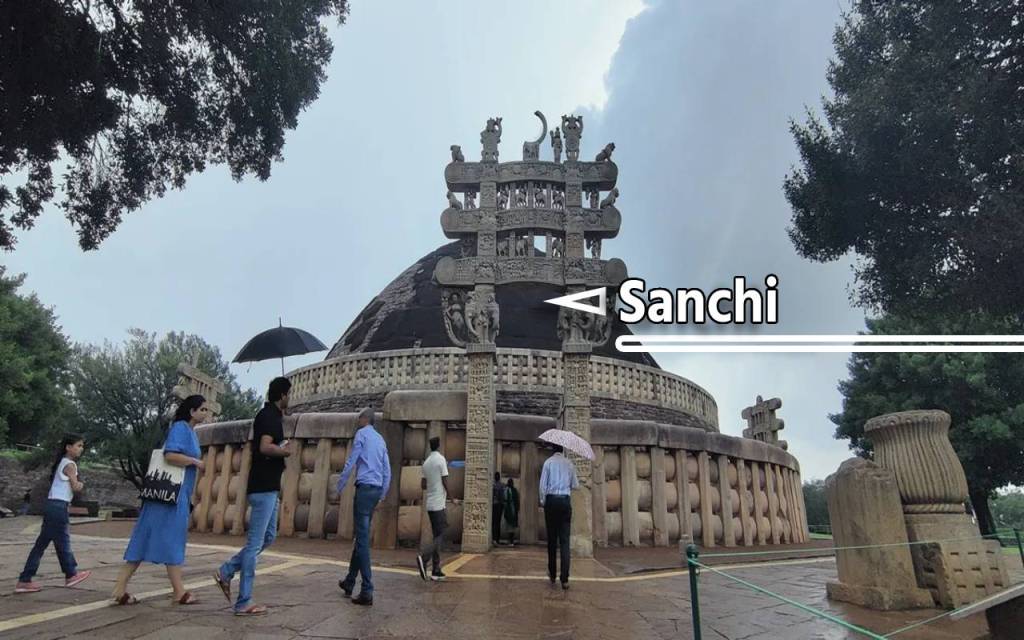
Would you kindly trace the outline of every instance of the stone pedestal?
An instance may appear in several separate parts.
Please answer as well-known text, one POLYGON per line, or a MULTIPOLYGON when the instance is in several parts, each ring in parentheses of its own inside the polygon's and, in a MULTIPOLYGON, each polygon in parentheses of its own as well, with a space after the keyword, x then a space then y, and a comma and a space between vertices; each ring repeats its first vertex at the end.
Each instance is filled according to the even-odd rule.
POLYGON ((957 608, 999 591, 1010 585, 999 542, 980 538, 979 528, 966 513, 956 514, 905 514, 908 538, 913 541, 943 540, 939 543, 914 545, 911 549, 919 584, 930 590, 935 603, 947 608, 957 608))
POLYGON ((491 491, 494 455, 494 431, 495 395, 493 378, 496 348, 493 343, 467 345, 469 364, 467 404, 465 472, 462 547, 464 553, 483 553, 489 550, 491 542, 491 491))
POLYGON ((894 473, 899 490, 908 538, 912 542, 937 541, 933 544, 914 545, 911 549, 918 585, 930 590, 936 603, 947 608, 959 607, 1000 590, 1008 584, 1006 570, 996 542, 983 540, 977 527, 965 513, 964 505, 968 492, 965 474, 948 438, 950 416, 943 411, 926 410, 894 413, 871 418, 865 425, 865 435, 873 441, 876 463, 894 473))
POLYGON ((890 544, 894 546, 836 551, 839 582, 827 583, 827 597, 878 610, 932 607, 932 598, 928 591, 918 587, 906 532, 898 490, 893 473, 868 460, 853 458, 844 462, 836 473, 826 479, 826 490, 835 546, 840 547, 890 544))
MULTIPOLYGON (((590 443, 590 357, 592 349, 590 342, 565 342, 563 346, 563 362, 565 398, 564 417, 564 427, 590 443)), ((573 555, 581 557, 591 557, 593 553, 593 510, 592 485, 593 465, 591 461, 567 451, 568 458, 574 462, 579 482, 579 488, 571 494, 573 514, 571 532, 571 547, 573 555)))

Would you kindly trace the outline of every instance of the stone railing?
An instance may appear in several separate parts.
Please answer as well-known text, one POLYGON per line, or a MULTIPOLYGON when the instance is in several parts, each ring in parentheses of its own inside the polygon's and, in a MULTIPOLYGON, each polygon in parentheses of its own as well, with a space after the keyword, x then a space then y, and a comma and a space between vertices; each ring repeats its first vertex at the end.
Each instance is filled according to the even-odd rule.
MULTIPOLYGON (((767 443, 697 429, 637 420, 593 420, 592 442, 596 455, 592 475, 593 539, 600 546, 670 546, 686 535, 705 547, 800 543, 809 541, 798 463, 791 454, 767 443)), ((421 463, 428 453, 428 437, 440 437, 442 453, 451 461, 466 459, 465 394, 400 390, 389 395, 376 426, 387 442, 393 477, 388 493, 377 509, 372 545, 378 547, 415 546, 429 537, 429 524, 422 508, 421 463)), ((351 540, 353 481, 339 492, 336 485, 356 430, 356 413, 309 413, 286 416, 284 429, 292 451, 282 478, 280 535, 351 540)), ((250 454, 250 420, 200 426, 197 431, 207 469, 197 480, 192 525, 199 531, 243 535, 247 525, 246 485, 250 454)), ((494 428, 494 469, 519 488, 521 509, 518 538, 527 544, 546 541, 543 513, 537 506, 541 467, 551 452, 538 444, 537 435, 556 424, 553 418, 497 413, 494 428)), ((465 467, 452 465, 449 477, 448 540, 461 541, 465 467)))
MULTIPOLYGON (((397 350, 346 355, 295 370, 288 374, 292 382, 291 401, 293 406, 343 395, 382 392, 398 389, 465 390, 469 364, 463 349, 451 347, 397 350)), ((591 395, 669 408, 697 416, 718 430, 718 407, 711 394, 688 379, 652 367, 595 355, 590 362, 592 386, 591 395)), ((496 390, 533 391, 560 394, 563 382, 561 353, 556 351, 498 348, 495 372, 496 390)))

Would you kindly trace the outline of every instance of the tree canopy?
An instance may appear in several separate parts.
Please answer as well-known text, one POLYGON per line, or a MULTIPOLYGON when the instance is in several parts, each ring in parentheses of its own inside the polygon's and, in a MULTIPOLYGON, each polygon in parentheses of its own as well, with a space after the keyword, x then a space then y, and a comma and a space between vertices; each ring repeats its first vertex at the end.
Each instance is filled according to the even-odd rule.
MULTIPOLYGON (((992 527, 986 501, 996 489, 1011 484, 1024 484, 1024 358, 1014 353, 894 353, 854 353, 849 362, 849 378, 838 385, 843 398, 843 412, 829 417, 837 426, 835 437, 848 439, 858 454, 865 455, 871 450, 871 442, 864 437, 863 427, 867 419, 890 412, 918 409, 941 409, 951 415, 950 439, 963 465, 969 485, 971 501, 983 527, 992 527)), ((869 334, 1024 334, 1024 322, 1014 319, 996 319, 978 314, 966 314, 957 318, 933 317, 922 319, 894 316, 868 322, 869 334)))
POLYGON ((119 465, 125 478, 139 486, 152 449, 160 445, 167 424, 165 418, 174 401, 171 392, 179 377, 178 363, 187 362, 225 383, 226 391, 217 398, 223 407, 219 420, 251 418, 259 407, 259 396, 252 389, 242 390, 217 348, 194 335, 172 332, 158 340, 156 336, 134 328, 125 344, 82 345, 76 346, 71 375, 74 411, 79 430, 99 453, 119 465))
POLYGON ((60 422, 65 405, 64 394, 67 378, 70 348, 52 310, 42 305, 35 295, 23 296, 17 292, 24 280, 24 276, 7 276, 4 267, 0 264, 0 444, 9 441, 36 445, 52 427, 60 422))
POLYGON ((1024 116, 1024 21, 1018 0, 953 0, 949 2, 855 0, 834 34, 835 58, 829 65, 827 79, 835 95, 824 102, 824 122, 810 112, 805 123, 791 125, 802 162, 785 180, 784 192, 793 210, 790 236, 801 256, 818 261, 832 261, 852 252, 858 257, 851 297, 861 306, 888 311, 905 311, 908 307, 1018 313, 1024 309, 1024 116))
POLYGON ((66 160, 68 164, 59 183, 64 195, 59 205, 77 231, 82 249, 95 249, 120 223, 122 216, 171 188, 181 188, 190 174, 203 171, 209 164, 227 164, 236 181, 249 174, 268 179, 272 161, 281 159, 285 131, 296 128, 298 114, 317 97, 333 50, 323 19, 333 17, 343 23, 348 11, 348 0, 248 0, 241 2, 90 0, 37 0, 0 3, 0 178, 22 182, 14 190, 0 183, 0 248, 11 249, 16 243, 15 229, 29 229, 56 192, 54 165, 66 160))

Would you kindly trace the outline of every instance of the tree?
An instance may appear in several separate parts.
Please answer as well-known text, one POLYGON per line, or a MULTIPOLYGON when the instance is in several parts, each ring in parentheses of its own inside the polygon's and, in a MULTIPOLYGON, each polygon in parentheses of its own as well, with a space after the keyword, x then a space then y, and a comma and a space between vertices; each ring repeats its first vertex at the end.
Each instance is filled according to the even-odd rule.
POLYGON ((825 481, 820 479, 813 479, 803 483, 803 493, 805 504, 808 526, 814 526, 830 525, 830 519, 825 488, 825 481))
POLYGON ((836 60, 830 63, 827 77, 835 96, 824 102, 825 123, 809 112, 805 124, 790 123, 802 162, 785 180, 784 192, 793 209, 790 237, 801 256, 817 261, 833 261, 851 252, 859 256, 851 297, 862 306, 890 312, 903 312, 911 308, 981 310, 997 314, 1022 312, 1024 296, 1024 134, 1024 27, 1019 0, 953 0, 948 2, 855 0, 834 34, 836 60))
POLYGON ((179 377, 177 365, 188 361, 201 370, 225 383, 226 392, 217 398, 222 405, 221 420, 251 418, 259 406, 259 396, 252 389, 242 390, 217 349, 197 336, 171 332, 160 339, 139 329, 131 329, 126 344, 80 345, 76 347, 71 374, 74 407, 81 432, 102 455, 116 462, 125 478, 139 487, 152 450, 160 445, 167 425, 165 417, 174 403, 171 392, 179 377))
POLYGON ((347 0, 312 0, 223 2, 96 0, 35 0, 0 3, 0 130, 0 175, 24 180, 14 191, 0 184, 0 248, 11 249, 15 243, 14 228, 29 229, 56 191, 53 165, 66 160, 69 165, 61 180, 64 194, 60 206, 77 230, 82 249, 95 249, 120 223, 122 216, 172 187, 181 188, 190 174, 203 171, 209 164, 227 164, 236 181, 251 173, 266 181, 273 161, 281 159, 285 131, 296 127, 298 114, 316 98, 333 50, 323 18, 334 16, 342 24, 348 12, 347 0))
MULTIPOLYGON (((951 415, 950 439, 966 473, 971 501, 983 532, 990 533, 994 527, 988 501, 998 487, 1024 483, 1024 358, 1013 353, 854 353, 848 365, 850 377, 838 385, 843 398, 843 411, 829 417, 837 426, 835 437, 849 439, 851 448, 860 455, 869 456, 872 444, 864 436, 863 425, 871 417, 890 412, 917 409, 941 409, 951 415)), ((954 319, 944 316, 933 316, 923 319, 896 315, 868 321, 868 334, 1024 334, 1024 322, 1017 319, 997 319, 979 314, 966 314, 954 319)))
POLYGON ((51 428, 60 423, 65 406, 64 387, 66 386, 70 348, 52 310, 42 305, 34 294, 27 296, 19 295, 18 290, 25 280, 23 275, 11 277, 5 275, 5 268, 0 264, 0 445, 8 440, 20 443, 37 444, 51 428))
POLYGON ((1013 528, 1024 530, 1024 492, 1018 491, 997 494, 992 501, 992 510, 996 526, 1003 528, 1013 528))

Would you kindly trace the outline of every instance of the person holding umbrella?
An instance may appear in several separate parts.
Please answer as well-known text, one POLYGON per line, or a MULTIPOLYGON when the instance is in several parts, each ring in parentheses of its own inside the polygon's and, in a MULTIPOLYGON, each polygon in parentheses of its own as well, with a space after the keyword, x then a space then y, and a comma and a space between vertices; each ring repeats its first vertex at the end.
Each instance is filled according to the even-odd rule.
POLYGON ((572 513, 570 492, 579 486, 575 465, 563 455, 563 446, 559 444, 552 444, 555 453, 545 461, 542 470, 539 489, 540 503, 543 508, 547 535, 548 569, 549 580, 553 586, 556 578, 556 549, 561 553, 560 580, 563 589, 569 589, 570 559, 570 538, 572 513))

